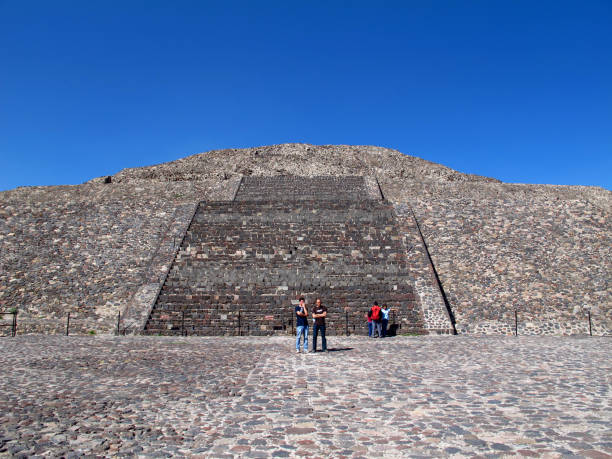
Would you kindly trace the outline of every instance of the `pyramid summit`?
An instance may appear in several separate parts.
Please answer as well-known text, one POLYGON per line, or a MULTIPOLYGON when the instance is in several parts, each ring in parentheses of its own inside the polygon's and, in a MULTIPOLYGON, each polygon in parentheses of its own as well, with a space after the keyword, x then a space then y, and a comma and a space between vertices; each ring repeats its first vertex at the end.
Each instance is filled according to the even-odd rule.
POLYGON ((216 150, 157 165, 128 169, 75 186, 21 188, 0 193, 0 309, 19 308, 19 333, 63 333, 69 312, 73 333, 114 333, 121 312, 120 331, 129 333, 234 335, 286 333, 292 326, 291 305, 298 295, 321 296, 330 306, 330 326, 334 333, 365 333, 364 311, 375 300, 388 302, 393 307, 396 332, 435 333, 547 334, 609 334, 612 329, 612 308, 610 290, 612 233, 610 224, 611 192, 596 187, 506 184, 495 179, 462 173, 391 149, 369 146, 285 144, 244 149, 216 150))
MULTIPOLYGON (((283 144, 251 148, 216 150, 153 166, 125 169, 112 177, 113 181, 119 182, 154 181, 196 181, 206 179, 230 178, 237 176, 264 176, 287 175, 310 176, 331 175, 335 176, 358 175, 375 175, 381 178, 409 179, 419 181, 472 181, 499 182, 497 180, 470 174, 463 174, 441 165, 437 164, 387 148, 370 146, 330 145, 319 146, 304 144, 283 144)), ((93 181, 98 183, 106 178, 102 177, 93 181)))

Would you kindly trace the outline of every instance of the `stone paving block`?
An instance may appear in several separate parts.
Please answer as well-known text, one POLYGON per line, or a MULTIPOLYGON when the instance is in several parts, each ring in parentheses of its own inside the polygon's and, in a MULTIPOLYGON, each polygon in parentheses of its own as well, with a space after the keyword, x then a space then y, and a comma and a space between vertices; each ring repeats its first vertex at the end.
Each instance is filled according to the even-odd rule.
POLYGON ((293 337, 75 337, 31 335, 2 340, 0 394, 0 456, 161 456, 244 457, 248 453, 264 457, 373 457, 458 456, 479 457, 581 457, 604 458, 610 454, 610 427, 612 420, 610 385, 612 342, 609 338, 456 336, 396 337, 378 341, 358 336, 329 338, 329 353, 295 355, 293 337))

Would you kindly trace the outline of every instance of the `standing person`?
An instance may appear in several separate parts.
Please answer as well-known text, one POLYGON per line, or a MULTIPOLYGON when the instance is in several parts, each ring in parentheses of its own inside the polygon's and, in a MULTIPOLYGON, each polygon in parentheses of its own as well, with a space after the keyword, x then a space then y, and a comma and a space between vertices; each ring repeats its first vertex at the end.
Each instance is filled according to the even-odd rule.
POLYGON ((313 333, 313 345, 312 352, 316 352, 317 342, 317 337, 320 331, 322 340, 322 351, 327 353, 327 345, 325 333, 325 319, 327 315, 327 308, 321 304, 320 298, 317 298, 314 306, 312 310, 312 315, 314 320, 313 333))
POLYGON ((371 308, 366 315, 368 324, 368 337, 372 338, 373 324, 372 317, 372 313, 371 308))
POLYGON ((299 353, 300 351, 300 339, 303 334, 303 349, 306 354, 308 351, 308 311, 306 306, 304 297, 299 297, 299 305, 295 307, 296 319, 296 352, 299 353))
POLYGON ((378 333, 378 338, 382 337, 381 330, 381 310, 376 300, 371 308, 371 316, 373 323, 372 338, 376 338, 376 333, 378 333))
POLYGON ((389 319, 389 315, 390 311, 387 305, 383 304, 381 312, 382 318, 382 338, 386 337, 387 333, 387 328, 389 319))

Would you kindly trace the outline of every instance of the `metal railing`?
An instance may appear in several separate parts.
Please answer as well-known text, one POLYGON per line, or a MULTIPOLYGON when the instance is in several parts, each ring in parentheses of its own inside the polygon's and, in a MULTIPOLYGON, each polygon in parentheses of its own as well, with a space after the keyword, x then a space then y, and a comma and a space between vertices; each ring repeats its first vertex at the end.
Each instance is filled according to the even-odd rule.
POLYGON ((0 320, 0 327, 10 327, 11 331, 10 332, 10 337, 15 337, 17 330, 17 317, 18 311, 16 308, 12 308, 8 310, 0 310, 0 319, 4 319, 4 315, 12 315, 12 319, 10 323, 5 323, 5 320, 0 320))
MULTIPOLYGON (((558 323, 560 322, 559 317, 553 316, 542 315, 538 315, 531 313, 524 313, 523 322, 529 322, 558 323)), ((588 326, 588 330, 589 336, 593 336, 592 325, 592 320, 591 311, 587 309, 586 314, 583 319, 585 326, 589 325, 588 326)), ((519 327, 521 323, 519 314, 520 310, 515 308, 514 313, 514 336, 519 336, 519 327)), ((576 314, 575 319, 577 319, 580 317, 576 314)))

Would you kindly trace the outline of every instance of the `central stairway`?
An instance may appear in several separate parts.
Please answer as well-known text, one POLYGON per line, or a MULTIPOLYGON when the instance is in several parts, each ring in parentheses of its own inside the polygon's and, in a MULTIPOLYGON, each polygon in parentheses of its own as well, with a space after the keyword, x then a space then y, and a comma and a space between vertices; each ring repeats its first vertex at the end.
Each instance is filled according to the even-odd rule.
POLYGON ((200 203, 143 331, 149 334, 225 335, 264 335, 293 332, 295 324, 294 305, 302 294, 311 306, 318 296, 328 308, 327 334, 367 334, 366 313, 374 300, 393 309, 390 322, 400 333, 424 333, 422 312, 413 290, 406 259, 406 252, 393 209, 363 177, 256 177, 242 180, 234 201, 200 203))

